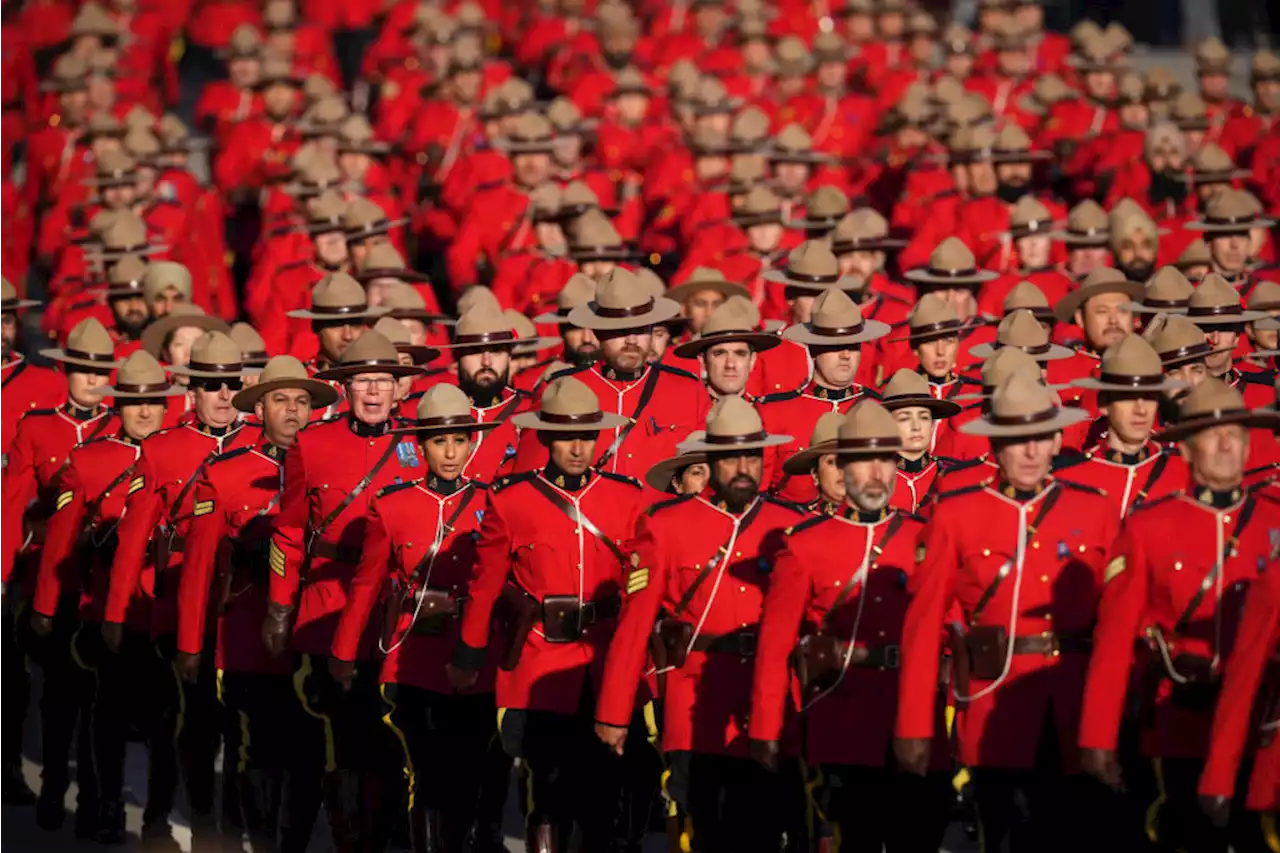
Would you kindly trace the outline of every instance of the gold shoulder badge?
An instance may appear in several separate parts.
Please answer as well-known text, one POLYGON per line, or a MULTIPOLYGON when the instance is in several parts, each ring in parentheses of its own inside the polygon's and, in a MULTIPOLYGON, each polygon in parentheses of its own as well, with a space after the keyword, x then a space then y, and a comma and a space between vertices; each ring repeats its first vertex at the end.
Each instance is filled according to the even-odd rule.
POLYGON ((1126 557, 1122 555, 1114 558, 1106 565, 1104 576, 1104 583, 1109 583, 1112 579, 1125 571, 1126 567, 1126 557))
POLYGON ((269 560, 271 571, 280 577, 285 577, 286 573, 286 559, 284 553, 275 542, 272 542, 270 547, 269 560))
POLYGON ((73 491, 68 490, 60 493, 57 498, 56 501, 55 511, 60 511, 73 500, 74 495, 73 491))
POLYGON ((197 517, 212 513, 214 509, 214 500, 207 500, 205 501, 199 501, 195 503, 193 515, 197 517))
POLYGON ((629 573, 627 580, 627 594, 633 595, 647 588, 649 581, 649 577, 650 573, 648 568, 638 568, 629 573))
POLYGON ((128 494, 132 494, 137 491, 143 488, 145 479, 144 476, 137 476, 131 481, 128 490, 128 494))
POLYGON ((917 547, 916 554, 916 563, 919 564, 924 562, 927 554, 927 547, 924 542, 920 542, 917 547))

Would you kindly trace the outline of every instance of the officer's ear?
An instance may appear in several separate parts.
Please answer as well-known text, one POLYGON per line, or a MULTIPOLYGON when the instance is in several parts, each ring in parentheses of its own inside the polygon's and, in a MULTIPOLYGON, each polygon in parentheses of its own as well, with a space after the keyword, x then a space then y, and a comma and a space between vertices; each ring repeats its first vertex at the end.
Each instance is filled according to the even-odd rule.
POLYGON ((758 353, 754 350, 752 350, 749 355, 748 366, 748 375, 752 372, 756 364, 758 353))
POLYGON ((261 397, 254 405, 254 413, 257 420, 261 423, 265 423, 265 410, 263 400, 261 397))
POLYGON ((1084 327, 1083 316, 1083 311, 1081 308, 1077 308, 1073 315, 1073 321, 1076 326, 1082 330, 1084 327))

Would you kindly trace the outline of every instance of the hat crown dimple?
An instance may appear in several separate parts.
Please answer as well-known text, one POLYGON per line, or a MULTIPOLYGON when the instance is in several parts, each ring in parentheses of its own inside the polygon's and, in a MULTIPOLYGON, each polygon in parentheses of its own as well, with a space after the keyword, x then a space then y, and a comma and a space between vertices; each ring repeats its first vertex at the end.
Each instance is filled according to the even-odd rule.
POLYGON ((560 311, 566 312, 587 304, 596 296, 596 281, 583 273, 574 273, 566 282, 557 297, 557 306, 560 311))
POLYGON ((994 391, 991 403, 991 411, 995 418, 1014 418, 1031 416, 1060 408, 1059 402, 1054 392, 1025 370, 1018 370, 1007 377, 994 391))
POLYGON ((842 441, 865 441, 873 439, 885 444, 887 450, 901 441, 895 417, 880 403, 871 399, 864 399, 857 402, 841 419, 835 437, 842 441))
POLYGON ((342 308, 363 307, 367 304, 365 290, 356 280, 346 273, 336 272, 325 276, 313 287, 311 295, 311 304, 313 308, 342 308))
POLYGON ((982 384, 989 387, 997 386, 1009 376, 1018 371, 1031 371, 1037 376, 1041 375, 1041 367, 1030 355, 1015 347, 1000 347, 983 362, 980 372, 982 384))
POLYGON ((835 235, 837 240, 872 240, 886 237, 889 233, 889 224, 883 215, 871 208, 856 208, 838 224, 835 235))
POLYGON ((811 448, 837 439, 842 425, 846 418, 846 414, 836 411, 822 413, 816 421, 810 435, 809 444, 811 448))
POLYGON ((272 382, 309 380, 310 377, 304 364, 294 356, 285 354, 275 356, 268 360, 259 377, 259 382, 263 384, 272 382))
POLYGON ((1008 123, 1000 130, 996 137, 996 147, 1008 151, 1027 151, 1031 145, 1031 140, 1024 130, 1018 124, 1008 123))
POLYGON ((1102 355, 1101 373, 1119 376, 1161 376, 1163 372, 1161 361, 1156 349, 1140 335, 1130 334, 1109 348, 1102 355))
POLYGON ((167 384, 167 378, 163 368, 154 356, 145 350, 137 350, 127 357, 117 373, 116 386, 155 386, 167 384))
POLYGON ((2 279, 2 289, 0 289, 0 298, 7 302, 18 299, 16 288, 9 282, 7 278, 2 279))
POLYGON ((1194 290, 1190 298, 1190 304, 1192 308, 1220 308, 1238 306, 1240 302, 1239 294, 1221 275, 1211 272, 1205 276, 1194 290))
POLYGON ((818 241, 811 240, 802 243, 790 252, 787 262, 787 268, 790 272, 811 276, 834 276, 839 274, 839 268, 838 261, 828 246, 818 241))
POLYGON ((370 329, 359 336, 343 353, 339 360, 339 365, 349 365, 373 362, 390 365, 399 363, 399 357, 394 344, 384 335, 374 330, 370 329))
POLYGON ((483 305, 495 313, 501 312, 501 305, 491 289, 485 286, 477 285, 469 288, 460 295, 457 305, 458 317, 462 317, 483 305))
POLYGON ((124 151, 110 150, 102 153, 97 159, 97 174, 101 177, 115 177, 134 172, 136 168, 136 161, 124 151))
POLYGON ((1225 172, 1234 169, 1236 165, 1230 156, 1218 145, 1211 143, 1206 143, 1192 156, 1192 164, 1197 172, 1225 172))
POLYGON ((778 135, 776 141, 776 147, 785 151, 793 152, 795 151, 806 152, 812 149, 812 137, 804 128, 797 124, 792 123, 785 126, 778 135))
POLYGON ((530 319, 516 309, 507 309, 502 313, 508 325, 515 335, 517 340, 526 340, 538 337, 536 327, 530 319))
MULTIPOLYGON (((236 344, 240 350, 241 354, 265 352, 266 347, 265 342, 260 333, 249 324, 243 321, 232 324, 229 336, 236 344)), ((291 356, 277 356, 277 358, 294 358, 291 356)), ((266 381, 265 373, 262 381, 266 381)))
POLYGON ((387 220, 387 215, 379 205, 362 196, 354 199, 347 204, 341 215, 343 225, 348 228, 358 229, 368 227, 387 220))
POLYGON ((1181 420, 1203 417, 1211 417, 1220 412, 1238 411, 1246 408, 1244 399, 1240 391, 1216 377, 1208 377, 1191 389, 1182 399, 1179 411, 1181 420))
POLYGON ((148 244, 146 223, 130 211, 119 211, 116 216, 104 230, 102 234, 102 242, 107 248, 116 249, 142 246, 148 244))
POLYGON ((563 188, 561 196, 561 203, 566 206, 582 206, 599 207, 599 199, 591 187, 581 180, 573 180, 563 188))
POLYGON ((1269 309, 1280 303, 1280 283, 1270 280, 1262 279, 1256 283, 1248 298, 1248 308, 1265 308, 1269 309))
POLYGON ((362 270, 405 270, 405 262, 398 250, 392 244, 386 243, 371 247, 365 256, 365 260, 362 266, 362 270))
POLYGON ((975 269, 976 263, 973 253, 962 241, 955 237, 948 237, 936 247, 930 257, 930 267, 936 270, 947 271, 966 271, 975 269))
POLYGON ((1029 310, 1018 309, 1005 316, 1001 321, 997 330, 997 341, 1004 346, 1011 346, 1023 349, 1043 347, 1049 343, 1048 334, 1042 325, 1029 310))
POLYGON ((309 206, 309 220, 314 223, 337 223, 342 221, 345 217, 348 205, 337 192, 327 191, 315 198, 309 206))
POLYGON ((757 157, 749 156, 747 157, 735 157, 730 170, 730 180, 734 183, 740 185, 749 185, 764 179, 767 173, 764 163, 757 157))
POLYGON ((1203 238, 1197 237, 1186 247, 1177 259, 1176 263, 1181 266, 1208 265, 1213 261, 1207 245, 1203 238))
POLYGON ((738 212, 747 215, 762 215, 781 211, 782 202, 778 195, 772 190, 763 186, 755 186, 747 194, 738 212))
POLYGON ((591 209, 581 216, 573 226, 574 238, 571 242, 575 245, 587 247, 621 247, 623 241, 616 229, 605 214, 597 209, 591 209))
POLYGON ((831 218, 844 215, 849 210, 849 200, 846 194, 838 188, 828 185, 824 185, 816 190, 808 200, 807 211, 809 215, 824 218, 831 218))
POLYGON ((381 334, 396 346, 407 345, 411 343, 408 331, 399 321, 390 317, 383 316, 373 325, 373 330, 381 334))
POLYGON ((191 346, 190 359, 192 364, 216 365, 239 365, 241 361, 241 350, 229 336, 222 331, 213 330, 204 332, 191 346))
POLYGON ((750 331, 755 330, 760 324, 760 315, 758 310, 750 300, 739 295, 733 295, 715 309, 702 328, 701 335, 705 338, 724 333, 750 331))
POLYGON ((1208 218, 1214 220, 1232 220, 1250 216, 1254 211, 1242 193, 1232 190, 1227 190, 1212 197, 1206 205, 1205 212, 1208 218))
POLYGON ((467 395, 456 386, 450 383, 440 383, 429 388, 420 399, 416 409, 416 417, 420 420, 439 418, 448 418, 471 417, 471 402, 467 395))
POLYGON ((906 368, 899 368, 882 390, 882 399, 887 400, 904 397, 931 396, 931 392, 928 381, 917 371, 906 368))
POLYGON ((96 318, 91 317, 83 320, 74 327, 68 335, 66 350, 101 356, 108 356, 114 353, 114 342, 109 332, 96 318))
POLYGON ((136 255, 126 255, 114 264, 107 275, 107 281, 109 285, 118 286, 125 286, 137 282, 143 281, 148 271, 148 263, 136 255))
POLYGON ((581 381, 571 376, 562 376, 551 381, 546 387, 541 398, 540 411, 544 413, 563 417, 591 415, 601 411, 598 399, 593 391, 581 381))
POLYGON ((493 304, 485 303, 480 303, 469 310, 459 318, 455 327, 455 335, 459 337, 513 332, 510 321, 500 308, 493 304))
POLYGON ((940 324, 959 323, 959 315, 949 301, 939 294, 927 293, 921 297, 912 310, 909 322, 910 328, 920 328, 940 324))
POLYGON ((730 134, 731 139, 738 142, 757 142, 765 137, 769 128, 769 119, 762 111, 755 107, 748 107, 740 112, 735 116, 731 125, 730 134))
POLYGON ((1158 270, 1146 284, 1145 293, 1146 298, 1162 300, 1188 300, 1195 290, 1184 274, 1174 266, 1164 266, 1158 270))
POLYGON ((864 319, 858 306, 841 288, 828 288, 818 295, 813 304, 811 315, 811 325, 819 328, 830 329, 850 329, 861 325, 864 319))
POLYGON ((1044 222, 1051 219, 1051 214, 1045 205, 1034 196, 1026 195, 1016 203, 1011 214, 1011 224, 1015 226, 1025 226, 1033 222, 1044 222))
POLYGON ((552 101, 547 110, 546 116, 551 125, 555 128, 562 131, 575 127, 581 120, 582 114, 576 105, 567 98, 559 97, 552 101))
POLYGON ((414 286, 402 282, 395 284, 387 289, 383 297, 382 307, 386 308, 393 312, 406 311, 425 311, 426 307, 424 298, 414 286))
POLYGON ((1164 320, 1155 336, 1150 342, 1159 353, 1174 352, 1206 343, 1207 337, 1201 328, 1192 321, 1182 315, 1164 315, 1164 320))
POLYGON ((367 119, 362 114, 353 114, 344 119, 339 129, 339 135, 344 142, 351 144, 367 143, 374 138, 373 130, 367 119))
POLYGON ((1043 291, 1032 282, 1023 279, 1009 291, 1003 303, 1003 308, 1006 314, 1021 309, 1046 309, 1050 307, 1046 296, 1043 291))
POLYGON ((1075 205, 1069 212, 1067 218, 1068 228, 1073 231, 1086 232, 1093 230, 1105 230, 1109 224, 1107 212, 1092 199, 1087 199, 1075 205))
POLYGON ((757 410, 740 396, 732 395, 721 398, 709 412, 706 424, 707 439, 712 440, 718 438, 733 438, 756 435, 764 431, 763 423, 757 410))
POLYGON ((635 308, 649 302, 651 298, 644 287, 632 272, 622 267, 615 267, 598 282, 595 301, 598 306, 607 309, 626 309, 635 308))
POLYGON ((156 156, 162 151, 162 146, 158 137, 147 128, 139 126, 135 126, 128 131, 124 138, 122 143, 125 150, 128 155, 135 158, 144 159, 156 156))

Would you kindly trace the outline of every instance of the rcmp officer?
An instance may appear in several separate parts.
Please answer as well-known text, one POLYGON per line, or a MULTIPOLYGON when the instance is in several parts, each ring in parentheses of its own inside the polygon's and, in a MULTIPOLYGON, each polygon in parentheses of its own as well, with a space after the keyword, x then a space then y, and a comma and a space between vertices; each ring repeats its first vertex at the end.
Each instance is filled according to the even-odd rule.
POLYGON ((786 476, 779 492, 785 493, 803 490, 790 487, 792 478, 808 478, 817 496, 803 505, 808 511, 827 515, 838 511, 845 498, 843 477, 836 463, 834 445, 839 427, 844 419, 844 414, 837 411, 823 413, 815 423, 806 448, 799 450, 782 462, 782 470, 786 476))
POLYGON ((684 359, 697 358, 699 363, 696 373, 704 377, 707 389, 713 400, 730 395, 751 396, 750 387, 762 388, 758 367, 758 354, 778 346, 782 340, 776 335, 760 331, 760 314, 746 296, 734 295, 723 302, 705 322, 698 337, 673 347, 674 356, 684 359))
MULTIPOLYGON (((157 361, 145 351, 132 354, 119 369, 115 384, 101 389, 119 407, 120 431, 75 448, 61 477, 32 603, 32 631, 41 638, 55 631, 55 618, 64 599, 74 603, 83 626, 71 640, 74 650, 71 660, 79 669, 48 678, 43 702, 58 714, 45 716, 45 785, 52 791, 66 786, 56 775, 64 767, 79 715, 77 770, 80 791, 76 819, 78 836, 116 845, 125 840, 124 766, 129 724, 151 722, 159 695, 171 682, 171 674, 157 670, 157 657, 150 642, 152 600, 141 587, 132 588, 126 617, 129 628, 119 654, 108 654, 100 627, 106 607, 112 563, 119 542, 118 533, 130 491, 142 491, 146 480, 138 480, 143 441, 160 429, 166 408, 164 397, 186 394, 182 387, 171 384, 157 361)), ((152 750, 144 823, 154 836, 167 819, 177 779, 171 747, 172 732, 155 731, 158 745, 152 750)), ((55 817, 50 806, 43 825, 52 826, 55 817)), ((145 556, 146 568, 154 572, 149 554, 145 556)))
MULTIPOLYGON (((815 300, 809 322, 789 326, 783 333, 784 338, 807 347, 813 364, 811 383, 799 389, 766 395, 759 400, 762 421, 772 434, 808 435, 819 415, 829 411, 847 412, 858 399, 873 392, 856 382, 864 343, 883 337, 890 332, 886 324, 863 318, 857 306, 842 289, 830 288, 815 300)), ((771 489, 778 487, 782 478, 781 459, 798 446, 799 442, 765 453, 764 483, 771 489)), ((787 498, 807 503, 814 495, 806 490, 805 494, 788 494, 787 498)))
POLYGON ((976 485, 940 492, 917 553, 917 567, 909 585, 912 598, 903 627, 903 662, 895 752, 903 769, 921 774, 928 769, 937 728, 932 700, 938 684, 940 644, 944 625, 954 636, 951 680, 958 708, 954 724, 960 761, 970 769, 983 838, 994 848, 1008 840, 1012 851, 1076 850, 1082 842, 1077 806, 1087 805, 1088 792, 1079 775, 1074 746, 1090 638, 1108 550, 1117 530, 1113 509, 1096 490, 1055 480, 1049 474, 1059 431, 1088 417, 1083 411, 1057 406, 1053 393, 1026 373, 1015 373, 996 390, 989 413, 959 429, 990 438, 999 474, 976 485))
POLYGON ((1142 754, 1158 761, 1155 772, 1160 797, 1148 813, 1148 832, 1160 843, 1196 851, 1221 850, 1228 839, 1240 849, 1261 849, 1261 844, 1242 846, 1243 826, 1221 835, 1198 809, 1197 789, 1211 737, 1214 704, 1236 640, 1245 591, 1275 559, 1276 530, 1280 529, 1280 505, 1269 494, 1251 494, 1241 487, 1251 427, 1276 427, 1275 411, 1247 409, 1239 392, 1214 379, 1207 379, 1183 397, 1178 422, 1154 436, 1157 441, 1177 441, 1190 473, 1185 489, 1145 505, 1127 519, 1108 556, 1078 739, 1085 769, 1117 790, 1123 782, 1115 748, 1126 694, 1135 664, 1139 669, 1142 754), (1144 637, 1146 649, 1135 660, 1134 637, 1144 637))
POLYGON ((566 282, 557 296, 555 309, 533 317, 534 324, 556 325, 562 344, 561 350, 556 356, 536 363, 515 376, 512 383, 521 390, 532 391, 553 361, 559 361, 568 366, 582 366, 590 364, 599 357, 599 342, 593 331, 572 325, 568 320, 569 313, 580 306, 585 305, 595 297, 596 281, 583 273, 575 273, 566 282))
POLYGON ((1126 306, 1131 313, 1142 316, 1143 323, 1149 322, 1148 317, 1163 313, 1170 314, 1186 314, 1194 287, 1185 274, 1176 266, 1163 266, 1146 282, 1141 296, 1129 302, 1126 306))
MULTIPOLYGON (((696 852, 774 849, 798 806, 799 771, 790 760, 785 774, 768 775, 750 761, 746 723, 750 708, 751 660, 755 653, 760 609, 783 530, 803 518, 797 510, 761 493, 765 449, 790 443, 791 436, 767 434, 756 411, 739 397, 727 397, 711 411, 703 439, 680 446, 682 451, 706 453, 711 475, 704 490, 655 504, 644 517, 627 549, 626 603, 610 653, 595 714, 597 736, 620 754, 631 735, 627 728, 641 683, 651 636, 660 635, 653 663, 665 676, 662 741, 668 770, 663 780, 666 796, 692 824, 676 827, 696 852)), ((787 758, 794 755, 794 743, 788 743, 787 758)))
POLYGON ((40 408, 53 408, 66 401, 66 384, 56 372, 47 368, 33 366, 20 351, 21 338, 19 311, 41 304, 34 300, 20 299, 14 286, 5 278, 0 299, 0 386, 3 391, 3 401, 0 405, 0 452, 7 455, 14 437, 19 419, 29 410, 40 408))
POLYGON ((918 373, 904 369, 898 371, 882 390, 882 406, 891 413, 897 425, 901 445, 897 454, 897 486, 891 496, 891 505, 907 512, 918 512, 931 502, 939 477, 945 468, 955 466, 952 461, 939 459, 932 452, 934 437, 941 422, 959 413, 962 408, 958 402, 933 397, 929 383, 918 373))
MULTIPOLYGON (((616 832, 620 771, 590 734, 591 715, 620 606, 628 567, 620 545, 632 538, 646 500, 636 480, 590 468, 599 440, 627 422, 623 416, 604 411, 592 390, 573 376, 561 376, 546 385, 538 411, 518 414, 513 422, 544 445, 550 459, 543 468, 500 479, 491 490, 479 534, 476 566, 449 677, 459 691, 473 688, 488 659, 495 605, 504 622, 500 667, 496 683, 500 736, 509 753, 523 760, 528 768, 530 809, 525 817, 528 850, 549 853, 566 849, 573 820, 579 822, 585 849, 607 849, 616 832)), ((633 720, 634 701, 622 713, 624 724, 633 720)))
MULTIPOLYGON (((569 323, 592 330, 600 341, 601 359, 591 365, 567 368, 551 378, 573 376, 595 391, 603 410, 627 418, 626 424, 603 431, 609 441, 597 444, 594 467, 627 476, 642 476, 653 463, 671 454, 681 437, 700 424, 711 404, 701 382, 685 371, 646 361, 653 326, 674 318, 680 309, 672 300, 648 295, 642 283, 629 271, 618 267, 601 279, 595 299, 568 314, 569 323)), ((546 450, 531 431, 520 438, 515 470, 535 470, 545 463, 546 450)))
MULTIPOLYGON (((389 575, 393 584, 382 634, 381 692, 388 712, 383 718, 396 733, 404 755, 395 755, 393 764, 403 764, 411 789, 410 829, 416 853, 461 850, 476 814, 486 750, 494 735, 496 646, 491 649, 475 685, 456 694, 445 673, 460 632, 460 621, 475 565, 476 541, 484 513, 488 484, 465 475, 476 435, 502 427, 501 423, 478 421, 467 396, 454 385, 440 384, 428 390, 417 405, 417 421, 396 431, 415 434, 426 466, 422 477, 382 488, 371 502, 360 562, 334 636, 330 668, 336 679, 350 684, 360 641, 389 575), (454 769, 449 775, 434 771, 434 765, 443 759, 454 769)), ((510 767, 509 758, 500 769, 504 796, 510 767)))
MULTIPOLYGON (((63 363, 68 389, 67 402, 51 409, 31 409, 21 417, 3 469, 3 577, 16 580, 23 596, 28 598, 35 581, 40 547, 45 539, 47 524, 55 509, 61 475, 65 471, 71 451, 86 442, 118 432, 121 423, 108 406, 103 405, 99 390, 108 383, 110 371, 118 367, 109 333, 96 319, 84 320, 70 335, 66 348, 41 351, 45 357, 63 363), (17 574, 13 574, 15 560, 19 563, 17 574)), ((74 725, 75 693, 50 682, 68 678, 70 667, 68 644, 76 627, 75 602, 66 601, 60 619, 58 637, 32 650, 44 660, 46 696, 50 690, 68 703, 42 702, 42 712, 50 718, 44 726, 44 779, 36 819, 43 828, 61 824, 67 787, 66 750, 69 732, 55 720, 70 713, 74 725)), ((8 607, 4 616, 4 652, 18 654, 4 659, 11 666, 4 682, 15 705, 3 720, 3 743, 6 748, 3 783, 7 802, 34 798, 22 779, 21 764, 23 729, 29 686, 25 661, 17 647, 15 630, 18 609, 8 607)))
MULTIPOLYGON (((185 539, 195 512, 194 485, 209 463, 220 454, 252 442, 252 430, 244 430, 231 400, 248 369, 241 366, 239 349, 224 333, 208 332, 194 343, 187 366, 170 368, 187 379, 188 393, 192 395, 192 416, 177 426, 149 437, 143 444, 117 533, 119 542, 111 568, 109 591, 103 616, 102 635, 108 649, 115 654, 127 649, 127 642, 142 643, 162 662, 159 672, 153 664, 150 677, 160 680, 153 688, 162 697, 160 729, 151 745, 153 763, 181 735, 179 755, 192 817, 193 832, 200 841, 216 833, 214 767, 220 734, 213 668, 197 684, 182 685, 180 697, 167 666, 174 656, 179 584, 184 566, 185 539), (127 637, 139 591, 152 603, 147 637, 127 637)), ((149 811, 143 834, 169 835, 168 808, 149 811)))
POLYGON ((750 736, 757 755, 777 751, 791 702, 790 660, 800 681, 801 709, 805 715, 803 759, 818 772, 812 797, 827 826, 817 832, 820 839, 838 832, 842 847, 863 850, 937 851, 949 818, 950 766, 943 716, 945 693, 918 697, 934 718, 933 748, 925 779, 897 773, 892 750, 893 728, 897 712, 901 630, 908 603, 907 581, 917 569, 916 551, 923 524, 919 518, 891 506, 902 443, 892 413, 874 400, 863 400, 841 418, 838 433, 826 449, 843 481, 845 496, 833 511, 790 527, 771 574, 761 622, 751 706, 750 736), (846 561, 830 560, 832 554, 849 555, 846 561))
POLYGON ((986 317, 978 312, 978 295, 983 284, 997 277, 997 273, 978 269, 972 252, 956 237, 947 237, 934 249, 926 266, 909 270, 903 275, 907 280, 914 283, 921 294, 934 293, 949 301, 964 324, 958 331, 960 343, 957 359, 958 369, 965 371, 982 358, 971 353, 974 346, 992 340, 993 336, 986 317))
MULTIPOLYGON (((262 431, 249 442, 210 461, 194 486, 193 515, 187 534, 186 561, 179 588, 176 671, 189 684, 209 679, 217 668, 226 737, 223 776, 234 776, 233 784, 224 784, 224 834, 247 830, 253 850, 275 849, 286 741, 293 736, 290 714, 282 712, 293 698, 288 661, 270 657, 258 637, 267 606, 268 552, 272 522, 278 512, 284 482, 283 459, 315 408, 323 408, 338 397, 329 384, 309 378, 303 364, 291 356, 278 356, 268 362, 253 385, 242 388, 232 398, 233 407, 262 423, 262 431)), ((319 784, 315 778, 292 778, 287 786, 292 806, 281 819, 281 850, 304 850, 309 841, 318 797, 311 797, 310 819, 305 819, 306 799, 299 793, 319 784)))
MULTIPOLYGON (((349 690, 334 677, 328 663, 335 633, 368 526, 368 503, 379 489, 423 472, 417 446, 394 433, 393 399, 396 377, 420 374, 420 368, 402 365, 393 344, 376 331, 367 331, 345 350, 337 364, 315 375, 316 379, 342 381, 350 408, 347 414, 302 430, 285 457, 283 489, 269 556, 269 602, 261 633, 268 650, 277 657, 290 648, 295 652, 294 688, 304 714, 296 716, 287 772, 319 776, 336 850, 381 849, 387 840, 388 812, 400 799, 390 789, 394 784, 377 761, 379 741, 387 734, 378 721, 377 672, 371 667, 357 669, 349 690)), ((373 655, 374 631, 368 629, 359 640, 353 659, 366 662, 373 655)))
MULTIPOLYGON (((702 492, 709 476, 709 468, 705 454, 697 451, 684 451, 657 463, 646 473, 645 482, 656 491, 673 495, 679 495, 702 492)), ((686 437, 681 444, 686 444, 702 440, 705 436, 705 430, 696 430, 686 437)))
POLYGON ((1055 305, 1054 314, 1060 323, 1073 323, 1084 331, 1084 342, 1069 360, 1049 366, 1049 381, 1064 382, 1097 375, 1103 351, 1134 332, 1134 315, 1127 305, 1145 295, 1143 285, 1126 279, 1123 273, 1113 269, 1103 267, 1090 272, 1079 285, 1055 305))
POLYGON ((1150 439, 1157 426, 1161 402, 1165 394, 1186 389, 1186 383, 1164 377, 1159 356, 1148 342, 1138 335, 1130 334, 1103 354, 1099 378, 1088 377, 1075 381, 1076 387, 1099 393, 1098 405, 1105 416, 1105 430, 1096 443, 1077 454, 1063 454, 1054 461, 1055 476, 1099 489, 1113 502, 1118 518, 1123 518, 1143 504, 1182 489, 1186 482, 1186 464, 1173 450, 1150 439))
POLYGON ((705 325, 719 306, 732 296, 739 296, 750 299, 750 295, 746 288, 726 280, 724 274, 718 270, 701 266, 693 269, 688 278, 667 290, 665 296, 679 304, 683 315, 688 318, 690 331, 695 335, 701 334, 705 325))
POLYGON ((1262 381, 1254 389, 1252 379, 1233 366, 1233 355, 1244 336, 1245 324, 1262 319, 1266 316, 1265 312, 1245 309, 1241 306, 1241 296, 1219 275, 1211 273, 1204 277, 1191 295, 1186 316, 1202 330, 1213 350, 1205 359, 1210 374, 1233 386, 1246 395, 1251 405, 1260 406, 1269 402, 1269 382, 1262 381))

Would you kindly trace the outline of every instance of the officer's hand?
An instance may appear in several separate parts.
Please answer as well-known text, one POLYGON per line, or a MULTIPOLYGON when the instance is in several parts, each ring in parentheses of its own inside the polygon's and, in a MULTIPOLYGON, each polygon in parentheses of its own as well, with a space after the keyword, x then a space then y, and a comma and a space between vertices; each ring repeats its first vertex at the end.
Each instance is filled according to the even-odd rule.
POLYGON ((616 754, 622 757, 628 732, 627 728, 596 722, 595 727, 595 732, 598 738, 616 754))
POLYGON ((760 740, 752 739, 749 743, 749 750, 751 758, 767 770, 776 771, 778 767, 779 745, 777 741, 771 740, 760 740))
POLYGON ((1229 798, 1221 796, 1208 796, 1200 795, 1199 800, 1202 811, 1207 815, 1213 826, 1219 829, 1225 829, 1230 822, 1231 802, 1229 798))
POLYGON ((922 776, 926 775, 931 755, 931 738, 895 738, 893 744, 894 752, 898 767, 901 772, 922 776))
POLYGON ((1082 748, 1080 752, 1081 765, 1083 770, 1097 779, 1112 790, 1118 792, 1124 789, 1120 767, 1115 750, 1088 748, 1082 748))
POLYGON ((48 638, 51 634, 53 630, 53 621, 51 617, 33 611, 31 615, 30 625, 32 633, 38 639, 42 640, 48 638))
POLYGON ((175 658, 174 665, 179 677, 188 684, 195 684, 198 679, 200 664, 200 655, 183 652, 179 651, 175 658))
POLYGON ((456 691, 464 691, 469 689, 474 686, 478 678, 478 671, 459 668, 451 663, 446 664, 446 671, 449 681, 456 691))
POLYGON ((291 630, 292 607, 270 602, 261 630, 262 639, 267 650, 274 657, 278 657, 285 652, 289 645, 291 630))
POLYGON ((113 654, 119 654, 123 639, 123 624, 114 622, 103 622, 101 631, 106 648, 113 654))
POLYGON ((339 684, 344 692, 348 692, 352 689, 352 684, 355 672, 355 666, 354 662, 341 660, 336 658, 330 658, 328 662, 329 673, 333 680, 339 684))

